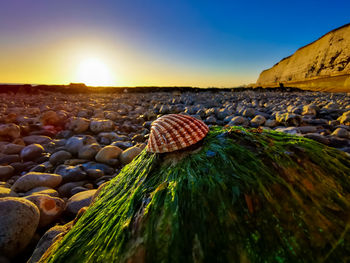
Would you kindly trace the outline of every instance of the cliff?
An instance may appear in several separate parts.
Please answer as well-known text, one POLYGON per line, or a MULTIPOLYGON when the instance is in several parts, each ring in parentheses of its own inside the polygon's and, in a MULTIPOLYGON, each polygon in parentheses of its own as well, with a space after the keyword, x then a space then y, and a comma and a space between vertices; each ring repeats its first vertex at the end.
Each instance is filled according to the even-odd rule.
POLYGON ((263 71, 260 75, 256 84, 257 86, 270 87, 279 86, 281 82, 285 86, 291 86, 300 88, 320 91, 343 92, 350 92, 350 23, 339 28, 332 30, 317 40, 299 49, 292 55, 283 59, 271 68, 263 71))

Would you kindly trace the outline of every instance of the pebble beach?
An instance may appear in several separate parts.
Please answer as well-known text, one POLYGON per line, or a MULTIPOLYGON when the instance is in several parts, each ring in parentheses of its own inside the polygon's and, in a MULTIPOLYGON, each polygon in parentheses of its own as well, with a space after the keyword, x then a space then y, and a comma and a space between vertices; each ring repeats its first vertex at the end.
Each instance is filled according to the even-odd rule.
POLYGON ((329 93, 302 91, 235 91, 227 90, 205 91, 187 92, 176 91, 101 93, 68 94, 63 92, 49 92, 41 91, 35 94, 6 92, 0 95, 0 213, 5 216, 0 216, 0 247, 3 252, 0 256, 0 262, 26 262, 37 262, 56 236, 65 230, 67 224, 76 218, 92 201, 99 187, 112 179, 146 147, 152 121, 163 115, 173 113, 190 115, 205 122, 209 126, 240 126, 273 130, 307 138, 350 154, 350 93, 329 93))

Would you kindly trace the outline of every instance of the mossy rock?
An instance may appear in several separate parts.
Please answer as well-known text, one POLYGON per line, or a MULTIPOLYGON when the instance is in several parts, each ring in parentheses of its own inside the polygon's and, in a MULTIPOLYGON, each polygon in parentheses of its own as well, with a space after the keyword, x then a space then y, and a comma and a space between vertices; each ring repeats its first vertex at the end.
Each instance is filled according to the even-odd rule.
POLYGON ((42 262, 226 262, 345 262, 350 260, 349 214, 350 210, 350 158, 347 154, 302 137, 298 137, 276 132, 257 129, 248 130, 236 127, 229 129, 214 127, 198 148, 167 154, 151 154, 144 151, 101 191, 98 199, 85 213, 67 235, 44 255, 42 262))

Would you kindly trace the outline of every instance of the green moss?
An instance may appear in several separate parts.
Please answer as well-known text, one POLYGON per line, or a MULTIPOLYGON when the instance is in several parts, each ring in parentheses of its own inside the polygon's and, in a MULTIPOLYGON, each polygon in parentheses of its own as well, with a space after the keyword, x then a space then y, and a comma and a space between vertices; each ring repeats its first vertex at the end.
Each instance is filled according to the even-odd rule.
POLYGON ((229 130, 217 127, 212 128, 199 150, 168 154, 151 154, 144 151, 104 188, 96 202, 87 211, 68 234, 41 261, 46 262, 226 262, 340 262, 349 260, 350 250, 349 224, 350 158, 344 153, 307 139, 270 131, 248 130, 236 127, 229 130))

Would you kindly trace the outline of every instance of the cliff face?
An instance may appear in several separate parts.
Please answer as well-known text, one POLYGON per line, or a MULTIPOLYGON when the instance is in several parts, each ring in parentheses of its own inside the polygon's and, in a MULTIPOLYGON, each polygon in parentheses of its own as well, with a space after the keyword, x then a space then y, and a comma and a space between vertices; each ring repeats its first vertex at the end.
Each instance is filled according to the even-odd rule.
POLYGON ((256 85, 265 87, 270 86, 278 86, 281 82, 285 85, 315 90, 326 91, 350 92, 350 23, 328 33, 312 43, 297 50, 293 55, 283 59, 271 68, 263 71, 258 78, 256 85))

